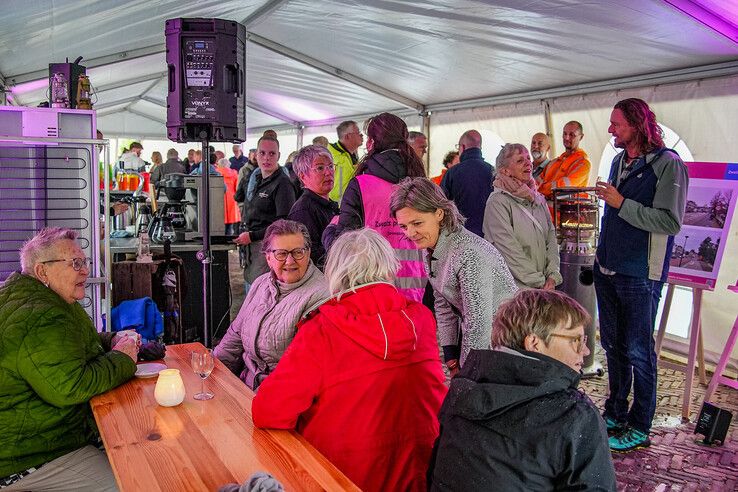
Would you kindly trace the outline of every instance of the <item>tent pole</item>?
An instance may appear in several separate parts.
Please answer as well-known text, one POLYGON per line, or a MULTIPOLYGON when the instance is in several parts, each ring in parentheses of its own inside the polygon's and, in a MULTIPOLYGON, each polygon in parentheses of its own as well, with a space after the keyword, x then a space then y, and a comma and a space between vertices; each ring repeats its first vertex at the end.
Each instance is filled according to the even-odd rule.
POLYGON ((558 155, 556 151, 556 145, 554 137, 553 129, 552 114, 550 106, 551 99, 545 99, 542 101, 544 109, 545 126, 546 134, 548 135, 550 143, 549 157, 552 158, 558 155))
POLYGON ((422 127, 421 132, 426 136, 427 146, 427 151, 423 158, 426 175, 429 176, 430 174, 430 164, 429 160, 431 145, 430 132, 431 112, 427 111, 424 111, 419 114, 422 118, 422 127))

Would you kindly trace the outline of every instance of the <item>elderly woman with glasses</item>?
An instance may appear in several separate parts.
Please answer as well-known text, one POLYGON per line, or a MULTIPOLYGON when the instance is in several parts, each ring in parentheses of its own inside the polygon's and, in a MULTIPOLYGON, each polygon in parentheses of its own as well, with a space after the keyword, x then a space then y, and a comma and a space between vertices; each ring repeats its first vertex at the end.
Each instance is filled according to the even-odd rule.
POLYGON ((254 391, 272 373, 295 336, 297 323, 313 308, 329 297, 326 280, 323 275, 310 259, 311 239, 304 224, 282 219, 274 222, 267 228, 262 245, 262 250, 271 271, 257 278, 251 287, 237 317, 213 352, 232 372, 238 375, 254 391))
POLYGON ((254 424, 259 427, 297 430, 313 445, 364 491, 386 490, 425 491, 427 466, 438 430, 436 415, 446 391, 437 346, 433 316, 426 307, 403 296, 394 284, 399 264, 389 243, 374 230, 366 228, 346 233, 336 240, 329 252, 325 270, 332 298, 320 306, 316 313, 301 325, 293 343, 275 371, 260 387, 252 406, 254 424))
POLYGON ((616 481, 604 422, 593 402, 578 389, 583 359, 589 354, 584 327, 591 322, 590 316, 578 303, 561 292, 525 288, 501 305, 495 318, 491 338, 492 350, 473 350, 458 376, 452 380, 448 395, 439 414, 442 431, 436 444, 435 457, 430 467, 431 491, 457 490, 460 484, 474 484, 474 490, 579 490, 616 491, 616 481))
POLYGON ((329 194, 333 188, 335 168, 332 155, 325 147, 317 145, 310 145, 304 147, 297 152, 293 162, 293 169, 301 181, 304 187, 303 193, 293 205, 288 218, 304 224, 312 237, 317 239, 311 250, 311 259, 322 271, 326 258, 326 252, 319 240, 332 219, 339 214, 339 208, 337 203, 329 198, 329 194))
POLYGON ((504 258, 518 286, 522 288, 540 288, 551 290, 561 283, 559 248, 555 231, 544 195, 537 192, 537 185, 531 174, 533 166, 527 148, 521 144, 506 144, 501 150, 496 161, 497 174, 493 184, 495 190, 487 200, 483 224, 484 237, 498 249, 504 258))
POLYGON ((22 271, 11 275, 0 288, 0 487, 4 490, 117 490, 113 474, 105 454, 92 444, 98 439, 88 403, 92 397, 110 390, 131 378, 136 371, 137 343, 133 337, 98 334, 89 317, 78 301, 85 297, 85 284, 90 272, 90 260, 86 258, 77 242, 77 234, 70 229, 50 228, 41 231, 21 247, 20 254, 22 271))
POLYGON ((418 248, 424 251, 425 267, 435 294, 435 312, 438 325, 438 339, 446 365, 452 377, 464 363, 470 349, 488 349, 494 315, 501 302, 515 293, 517 288, 504 259, 493 245, 463 227, 464 219, 453 202, 447 199, 439 187, 426 178, 407 178, 395 186, 390 202, 390 211, 404 233, 418 248))

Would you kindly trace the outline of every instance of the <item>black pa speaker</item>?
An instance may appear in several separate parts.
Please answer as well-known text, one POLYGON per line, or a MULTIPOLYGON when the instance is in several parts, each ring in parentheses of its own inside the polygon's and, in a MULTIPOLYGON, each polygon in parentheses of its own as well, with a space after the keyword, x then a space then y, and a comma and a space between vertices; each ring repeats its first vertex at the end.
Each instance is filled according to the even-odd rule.
POLYGON ((720 408, 709 402, 704 402, 698 418, 696 427, 694 433, 704 435, 704 439, 700 444, 712 445, 715 441, 719 441, 721 445, 724 443, 732 417, 731 412, 720 408))
POLYGON ((178 142, 200 141, 219 142, 243 142, 246 138, 246 106, 245 87, 246 31, 244 26, 234 21, 219 19, 180 18, 167 20, 165 25, 166 45, 166 57, 168 68, 167 129, 169 139, 178 142))

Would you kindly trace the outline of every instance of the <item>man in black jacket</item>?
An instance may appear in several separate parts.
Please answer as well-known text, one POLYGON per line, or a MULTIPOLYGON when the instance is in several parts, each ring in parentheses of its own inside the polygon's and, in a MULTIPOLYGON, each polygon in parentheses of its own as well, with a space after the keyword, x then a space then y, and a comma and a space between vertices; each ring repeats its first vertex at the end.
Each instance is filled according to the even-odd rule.
POLYGON ((584 328, 590 317, 577 302, 560 292, 533 289, 521 291, 500 306, 493 324, 492 345, 495 350, 472 350, 459 374, 452 379, 449 392, 440 411, 441 432, 435 446, 428 475, 430 488, 435 491, 538 490, 616 490, 615 476, 604 423, 598 411, 589 398, 577 389, 583 359, 588 353, 584 328))
POLYGON ((234 242, 246 247, 244 277, 247 291, 255 279, 269 270, 265 257, 261 250, 261 245, 267 227, 277 220, 286 218, 295 200, 295 194, 293 186, 289 178, 280 167, 278 162, 280 156, 278 139, 268 136, 264 136, 259 139, 257 146, 257 161, 261 171, 256 177, 254 191, 247 190, 244 208, 245 212, 243 221, 242 232, 234 242))
POLYGON ((311 258, 314 264, 322 271, 326 258, 326 252, 321 242, 322 234, 330 222, 339 212, 338 204, 329 198, 329 194, 333 187, 335 169, 331 153, 324 147, 317 145, 308 145, 299 151, 292 162, 294 171, 302 182, 304 187, 302 194, 294 204, 288 217, 291 220, 303 223, 307 228, 312 241, 311 258))
POLYGON ((484 237, 482 228, 485 208, 487 200, 493 189, 492 185, 495 175, 494 168, 483 159, 481 147, 483 139, 477 130, 468 130, 459 138, 458 149, 460 156, 460 162, 445 174, 441 183, 441 187, 448 198, 454 201, 462 215, 466 217, 465 228, 481 237, 484 237))

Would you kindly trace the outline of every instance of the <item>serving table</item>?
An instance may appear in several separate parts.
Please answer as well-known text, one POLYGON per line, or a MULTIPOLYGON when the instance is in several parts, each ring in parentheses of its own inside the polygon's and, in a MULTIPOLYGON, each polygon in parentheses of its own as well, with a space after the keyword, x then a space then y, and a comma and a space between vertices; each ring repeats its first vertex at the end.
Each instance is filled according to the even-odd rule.
POLYGON ((254 472, 263 471, 270 473, 289 491, 338 490, 359 490, 350 480, 295 431, 256 429, 252 423, 251 406, 254 393, 216 358, 214 370, 205 382, 206 389, 215 394, 212 400, 198 401, 192 397, 200 389, 201 379, 190 369, 190 352, 205 349, 199 342, 168 346, 164 363, 170 368, 179 369, 187 392, 184 402, 175 407, 160 407, 154 399, 155 377, 147 379, 136 378, 91 400, 92 409, 119 487, 123 491, 214 491, 224 484, 233 482, 241 484, 254 472))

